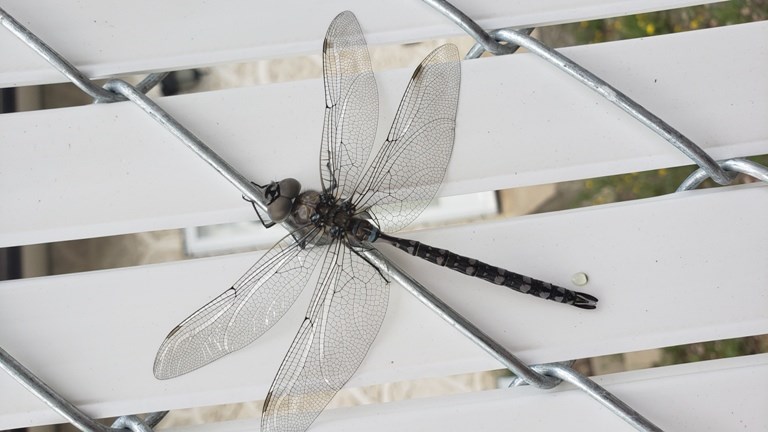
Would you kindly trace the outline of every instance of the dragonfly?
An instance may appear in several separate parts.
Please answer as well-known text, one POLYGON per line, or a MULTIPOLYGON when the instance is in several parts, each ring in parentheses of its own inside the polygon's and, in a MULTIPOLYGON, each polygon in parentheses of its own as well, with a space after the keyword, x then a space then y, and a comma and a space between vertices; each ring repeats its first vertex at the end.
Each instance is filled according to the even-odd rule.
POLYGON ((313 294, 302 324, 278 370, 265 401, 261 423, 262 431, 305 431, 361 365, 379 330, 386 313, 389 295, 388 280, 362 253, 376 243, 384 243, 436 264, 526 294, 585 309, 595 309, 598 300, 589 294, 573 291, 444 250, 387 234, 405 228, 423 211, 436 194, 442 182, 453 149, 461 73, 457 47, 448 43, 432 51, 413 72, 385 141, 374 149, 378 117, 378 94, 365 39, 354 13, 347 11, 337 15, 328 28, 323 45, 323 71, 326 107, 321 141, 320 162, 321 189, 301 191, 301 184, 292 178, 262 186, 271 223, 285 221, 294 229, 260 258, 244 275, 225 291, 172 329, 160 346, 154 364, 154 375, 162 380, 188 373, 246 346, 269 330, 287 312, 309 281, 315 281, 313 294))

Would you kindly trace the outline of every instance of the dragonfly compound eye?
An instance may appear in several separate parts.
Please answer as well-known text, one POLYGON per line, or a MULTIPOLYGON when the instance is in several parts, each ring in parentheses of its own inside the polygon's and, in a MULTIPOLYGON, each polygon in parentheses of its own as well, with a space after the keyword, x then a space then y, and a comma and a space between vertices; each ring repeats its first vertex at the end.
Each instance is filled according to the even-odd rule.
POLYGON ((292 203, 291 199, 281 195, 274 199, 272 203, 268 205, 267 210, 268 215, 271 220, 276 222, 280 222, 286 219, 289 214, 291 209, 292 203))
POLYGON ((300 182, 293 178, 285 178, 279 182, 279 187, 280 195, 288 198, 292 199, 298 196, 300 192, 301 188, 300 182))

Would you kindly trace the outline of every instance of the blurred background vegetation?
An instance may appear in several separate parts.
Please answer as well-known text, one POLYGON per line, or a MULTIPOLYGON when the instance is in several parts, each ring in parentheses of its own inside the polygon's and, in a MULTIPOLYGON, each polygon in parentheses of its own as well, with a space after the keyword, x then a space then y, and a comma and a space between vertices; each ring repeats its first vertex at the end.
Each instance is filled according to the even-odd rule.
POLYGON ((671 33, 765 20, 768 16, 768 0, 737 0, 686 8, 657 12, 601 20, 589 21, 564 26, 567 31, 573 34, 574 38, 582 43, 592 43, 626 39, 671 33))
POLYGON ((583 43, 593 43, 680 32, 692 30, 758 21, 768 19, 768 0, 737 0, 686 8, 608 19, 583 22, 564 26, 575 38, 583 43))

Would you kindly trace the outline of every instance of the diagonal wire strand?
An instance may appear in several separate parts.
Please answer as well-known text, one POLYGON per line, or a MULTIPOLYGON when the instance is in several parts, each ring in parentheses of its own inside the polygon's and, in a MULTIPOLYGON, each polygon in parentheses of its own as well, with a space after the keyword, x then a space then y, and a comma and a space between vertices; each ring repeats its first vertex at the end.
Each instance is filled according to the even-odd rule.
POLYGON ((422 0, 443 14, 479 42, 470 51, 467 57, 475 57, 481 55, 484 49, 496 54, 506 54, 515 50, 518 46, 525 48, 596 92, 614 104, 667 141, 705 170, 709 176, 719 184, 728 185, 732 178, 700 147, 680 132, 626 95, 575 62, 531 37, 527 32, 510 29, 499 29, 490 34, 452 4, 444 0, 422 0), (501 44, 496 39, 509 42, 507 45, 501 44))

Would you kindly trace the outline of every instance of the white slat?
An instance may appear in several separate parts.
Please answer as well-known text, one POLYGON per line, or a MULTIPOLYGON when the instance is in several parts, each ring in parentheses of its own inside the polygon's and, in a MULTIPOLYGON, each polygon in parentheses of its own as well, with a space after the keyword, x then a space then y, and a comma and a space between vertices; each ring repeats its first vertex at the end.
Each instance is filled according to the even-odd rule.
MULTIPOLYGON (((582 392, 565 384, 552 391, 542 391, 532 388, 515 388, 435 398, 420 399, 325 411, 312 425, 312 431, 415 431, 510 430, 533 431, 631 431, 635 430, 582 392)), ((742 430, 765 430, 768 426, 768 386, 748 384, 768 382, 768 354, 763 354, 615 374, 597 377, 596 381, 621 398, 663 430, 711 432, 742 430)), ((237 432, 259 430, 259 423, 257 419, 212 423, 196 427, 169 429, 174 432, 237 432)))
MULTIPOLYGON (((0 212, 0 246, 23 244, 251 219, 253 213, 242 201, 238 192, 145 114, 128 102, 0 116, 0 185, 0 200, 13 210, 0 212)), ((447 195, 637 171, 683 164, 688 161, 681 153, 602 98, 530 54, 462 62, 463 81, 454 154, 441 195, 447 195)), ((716 158, 768 154, 768 98, 757 96, 768 94, 768 44, 768 22, 764 22, 651 38, 572 48, 563 51, 678 128, 716 158)), ((322 118, 322 83, 316 80, 160 99, 159 103, 250 179, 262 183, 289 176, 299 178, 306 187, 318 187, 317 157, 322 118)), ((379 136, 383 136, 412 69, 379 74, 382 114, 379 136)))
MULTIPOLYGON (((309 4, 299 0, 276 1, 232 0, 225 2, 141 1, 122 7, 96 0, 65 2, 53 0, 7 0, 1 6, 89 76, 94 78, 120 74, 162 70, 175 70, 219 63, 318 52, 328 24, 335 15, 344 10, 351 9, 360 17, 368 40, 372 43, 412 42, 420 39, 459 34, 460 30, 441 15, 422 2, 407 0, 381 2, 353 0, 332 0, 309 4)), ((540 25, 636 13, 706 3, 693 0, 563 0, 512 2, 499 0, 481 2, 459 1, 455 4, 487 28, 540 25)), ((0 87, 37 84, 63 81, 63 77, 7 31, 0 31, 0 50, 4 60, 0 65, 0 87)))
MULTIPOLYGON (((417 232, 410 237, 566 286, 573 273, 585 271, 591 281, 585 289, 601 299, 597 311, 584 311, 525 296, 444 270, 390 249, 384 251, 417 278, 526 362, 546 362, 768 332, 768 267, 768 234, 763 223, 768 208, 768 185, 751 185, 689 192, 684 194, 476 225, 417 232)), ((169 329, 230 284, 256 259, 257 253, 134 268, 7 282, 0 285, 0 339, 4 348, 58 391, 96 417, 262 398, 300 322, 311 289, 306 290, 299 304, 273 329, 252 346, 193 373, 175 380, 155 381, 151 371, 155 351, 169 329)), ((499 365, 393 284, 388 316, 379 336, 350 386, 429 376, 439 376, 495 368, 499 365)), ((57 416, 5 374, 0 374, 0 430, 58 421, 57 416)), ((651 398, 629 394, 628 402, 656 403, 660 393, 651 398)))

